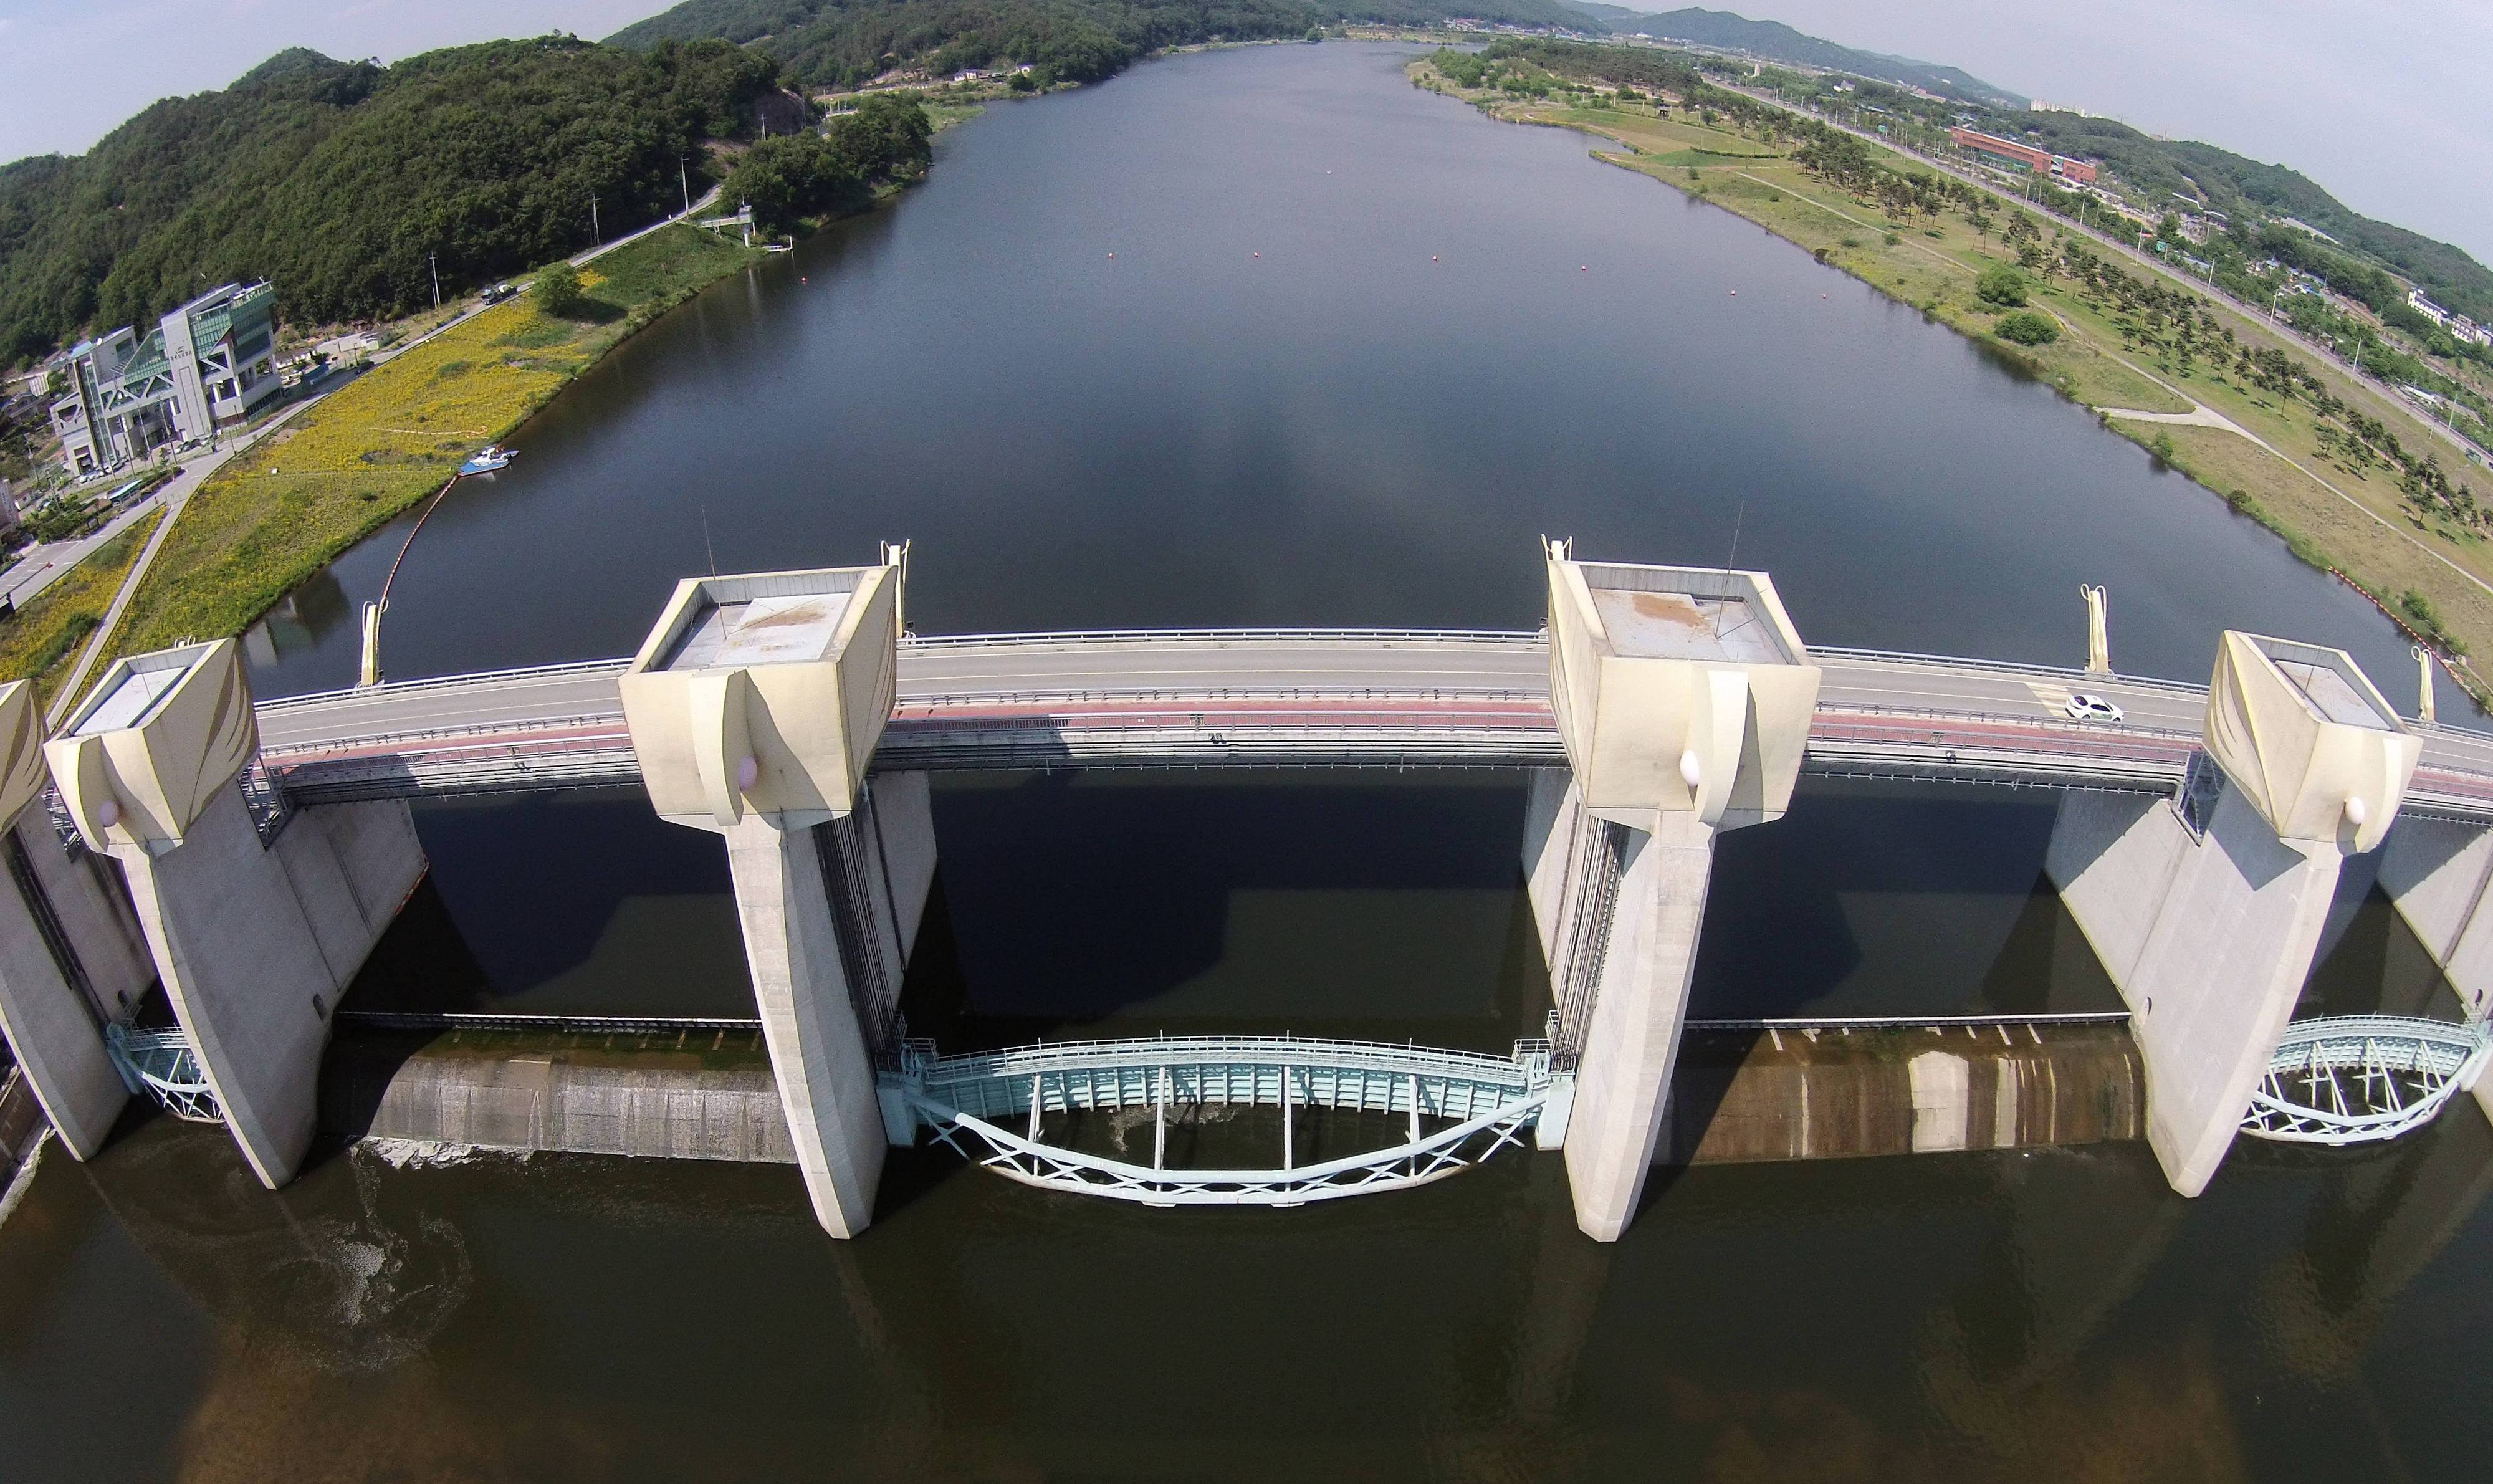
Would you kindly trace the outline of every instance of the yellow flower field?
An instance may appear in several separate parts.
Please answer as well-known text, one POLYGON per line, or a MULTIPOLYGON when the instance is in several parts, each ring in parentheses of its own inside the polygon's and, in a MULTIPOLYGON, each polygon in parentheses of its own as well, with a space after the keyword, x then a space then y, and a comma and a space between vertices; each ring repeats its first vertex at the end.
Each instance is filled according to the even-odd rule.
POLYGON ((523 334, 541 318, 531 306, 516 301, 496 307, 374 369, 334 395, 294 430, 281 433, 251 467, 220 474, 217 484, 319 473, 356 478, 383 470, 447 471, 477 448, 508 429, 515 409, 536 407, 580 369, 585 357, 570 343, 537 351, 496 343, 523 334))

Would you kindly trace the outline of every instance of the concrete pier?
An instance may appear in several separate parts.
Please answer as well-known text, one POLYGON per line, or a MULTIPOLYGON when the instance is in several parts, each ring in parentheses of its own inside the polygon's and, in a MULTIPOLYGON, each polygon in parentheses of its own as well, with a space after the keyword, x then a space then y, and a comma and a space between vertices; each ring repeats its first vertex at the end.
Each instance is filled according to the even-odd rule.
MULTIPOLYGON (((2493 832, 2478 825, 2406 816, 2390 831, 2382 852, 2378 883, 2446 976, 2470 1017, 2483 1017, 2493 1007, 2493 910, 2488 910, 2484 895, 2493 885, 2493 832)), ((2473 1091, 2486 1116, 2493 1117, 2493 1077, 2482 1077, 2473 1091)))
POLYGON ((688 580, 680 586, 620 684, 627 719, 653 804, 662 818, 724 837, 758 1006, 793 1148, 820 1224, 834 1236, 853 1237, 869 1226, 886 1142, 913 1135, 904 1118, 889 1129, 878 1101, 874 1068, 896 1035, 899 989, 937 862, 925 776, 921 773, 865 778, 865 767, 892 707, 901 571, 896 550, 883 566, 688 580))
POLYGON ((2236 1136, 2254 1091, 2307 981, 2345 856, 2377 847, 2397 812, 2418 750, 2394 713, 2343 652, 2229 632, 2221 645, 2205 738, 2221 773, 2179 803, 2142 796, 2072 793, 2064 797, 2046 861, 2046 871, 2129 1006, 2148 1078, 2148 1136, 2174 1189, 2193 1196, 2205 1189, 2236 1136))
POLYGON ((12 742, 0 750, 0 855, 5 855, 10 884, 0 891, 0 1020, 31 1092, 72 1154, 83 1161, 99 1151, 130 1094, 105 1050, 105 1025, 130 1015, 154 977, 135 919, 106 863, 92 857, 72 860, 56 833, 40 790, 45 782, 40 718, 28 681, 0 687, 0 735, 12 742))
POLYGON ((298 811, 272 842, 264 838, 236 782, 257 748, 255 727, 237 649, 230 640, 118 660, 46 749, 52 772, 89 847, 121 863, 153 962, 225 1119, 257 1177, 272 1189, 291 1180, 314 1138, 318 1063, 337 999, 424 873, 425 861, 404 802, 342 804, 298 811))
POLYGON ((1599 1241, 1616 1241, 1633 1219, 1660 1144, 1698 945, 1716 833, 1780 817, 1787 809, 1820 680, 1765 573, 1576 561, 1563 542, 1547 549, 1552 705, 1570 767, 1538 774, 1529 805, 1522 863, 1552 983, 1558 1061, 1576 1070, 1564 1118, 1547 1116, 1543 1143, 1562 1139, 1578 1227, 1599 1241))
POLYGON ((1712 861, 1714 829, 1689 814, 1662 814, 1653 832, 1628 832, 1577 1074, 1576 1097, 1564 1152, 1580 1228, 1599 1241, 1616 1241, 1633 1219, 1647 1173, 1656 1159, 1693 977, 1712 861))

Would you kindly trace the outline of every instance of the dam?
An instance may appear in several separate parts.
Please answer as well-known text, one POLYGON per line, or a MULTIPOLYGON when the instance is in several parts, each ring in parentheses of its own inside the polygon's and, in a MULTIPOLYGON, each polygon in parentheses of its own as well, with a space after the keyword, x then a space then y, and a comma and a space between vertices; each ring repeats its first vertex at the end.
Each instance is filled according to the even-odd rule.
POLYGON ((795 1164, 825 1231, 851 1237, 871 1225, 886 1149, 933 1142, 1021 1184, 1156 1205, 1302 1205, 1434 1182, 1491 1158, 1558 1157, 1587 1236, 1622 1236, 1657 1165, 1993 1148, 2145 1137, 2175 1191, 2196 1196, 2239 1136, 2331 1145, 2398 1137, 2479 1084, 2489 926, 2478 915, 2493 863, 2493 737, 2402 715, 2342 651, 2226 631, 2206 687, 2117 676, 2099 627, 2086 671, 1807 647, 1766 572, 1586 560, 1561 540, 1543 551, 1548 620, 1540 632, 1245 630, 916 637, 906 624, 906 545, 864 566, 685 579, 630 659, 367 686, 255 706, 230 641, 122 659, 48 740, 22 685, 0 693, 14 891, 0 927, 0 1014, 31 1092, 73 1155, 96 1154, 133 1095, 226 1126, 263 1185, 292 1180, 321 1130, 427 1143, 795 1164), (1549 988, 1545 1027, 1506 1054, 1296 1037, 1164 1036, 955 1052, 910 1034, 899 998, 938 864, 929 775, 996 770, 1238 770, 1314 767, 1525 770, 1532 782, 1517 852, 1549 988), (2057 802, 2045 869, 2126 1007, 2119 1014, 1698 1022, 1688 1011, 1717 838, 1782 821, 1803 774, 2045 789, 2057 802), (660 819, 721 840, 759 1014, 750 1021, 342 1015, 339 1000, 427 870, 410 800, 637 785, 660 819), (2293 1016, 2345 862, 2360 859, 2457 991, 2467 1017, 2293 1016), (135 1022, 151 983, 163 985, 172 1024, 135 1022))

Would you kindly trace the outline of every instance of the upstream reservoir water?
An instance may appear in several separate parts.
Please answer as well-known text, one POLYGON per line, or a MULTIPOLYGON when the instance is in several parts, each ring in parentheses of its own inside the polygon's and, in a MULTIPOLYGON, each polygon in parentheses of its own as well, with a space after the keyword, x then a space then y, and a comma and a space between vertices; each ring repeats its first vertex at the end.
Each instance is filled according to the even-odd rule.
MULTIPOLYGON (((1602 1250, 1575 1234, 1557 1160, 1520 1156, 1409 1195, 1289 1212, 1152 1213, 1024 1192, 935 1152, 896 1157, 871 1232, 840 1245, 814 1228, 793 1170, 554 1157, 399 1168, 369 1148, 336 1155, 272 1196, 215 1132, 146 1121, 90 1167, 51 1155, 0 1233, 0 1473, 13 1478, 2252 1478, 2468 1473, 2493 1438, 2469 1390, 2493 1331, 2493 1130, 2464 1103, 2433 1130, 2391 1148, 2335 1156, 2243 1148, 2197 1202, 2171 1196, 2145 1146, 1667 1171, 1628 1240, 1602 1250)), ((2226 625, 2345 645, 2402 706, 2414 684, 2403 642, 2366 602, 2042 386, 1748 224, 1587 157, 1580 136, 1500 125, 1403 83, 1399 48, 1331 44, 1172 57, 1093 89, 994 109, 943 137, 924 187, 707 293, 627 344, 520 433, 512 469, 461 487, 428 522, 394 588, 384 658, 396 678, 628 652, 682 574, 870 560, 877 539, 914 538, 909 614, 921 632, 1233 623, 1534 626, 1544 531, 1621 560, 1731 561, 1771 569, 1807 640, 2068 663, 2083 655, 2082 581, 2111 588, 2115 660, 2135 672, 2203 679, 2226 625)), ((1156 1029, 1293 1030, 1494 1047, 1536 1027, 1547 995, 1514 874, 1522 788, 1511 774, 946 779, 935 801, 943 876, 906 990, 915 1022, 958 1043, 1156 1029)), ((1697 977, 1700 1014, 2096 1008, 2111 989, 2038 876, 2049 795, 1812 782, 1789 819, 1725 838, 1697 977)), ((669 1014, 751 1013, 715 840, 656 823, 637 796, 588 793, 423 808, 433 876, 348 1002, 669 1014)), ((405 521, 341 560, 252 636, 262 696, 348 683, 355 624, 405 536, 405 521)), ((2310 990, 2314 1006, 2440 1010, 2448 991, 2354 870, 2310 990)))

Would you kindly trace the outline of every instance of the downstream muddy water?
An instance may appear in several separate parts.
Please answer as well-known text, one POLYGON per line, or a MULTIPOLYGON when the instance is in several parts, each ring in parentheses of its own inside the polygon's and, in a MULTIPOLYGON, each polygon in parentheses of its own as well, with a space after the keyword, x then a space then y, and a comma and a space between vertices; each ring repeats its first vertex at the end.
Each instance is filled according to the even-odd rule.
MULTIPOLYGON (((2201 1199, 2174 1196, 2144 1144, 1664 1170, 1627 1240, 1606 1249, 1577 1236, 1558 1158, 1519 1152, 1421 1191, 1288 1211, 1158 1212, 1035 1193, 926 1150, 894 1157, 871 1231, 846 1244, 819 1232, 793 1169, 561 1156, 421 1159, 361 1145, 265 1194, 219 1131, 141 1120, 91 1166, 50 1151, 0 1236, 0 1467, 10 1478, 2266 1478, 2466 1475, 2493 1441, 2470 1388, 2493 1337, 2493 1126, 2464 1102, 2427 1133, 2368 1152, 2239 1148, 2201 1199)), ((909 614, 921 632, 1222 624, 1535 626, 1545 532, 1593 557, 1767 567, 1807 641, 2075 664, 2084 656, 2083 581, 2110 588, 2115 661, 2137 673, 2204 679, 2224 626, 2344 645, 2408 709, 2415 667, 2375 609, 2045 387, 1742 221, 1587 158, 1580 136, 1502 125, 1404 83, 1401 47, 1335 44, 1177 56, 1091 89, 996 108, 941 138, 934 176, 900 201, 722 285, 625 345, 514 439, 521 460, 444 501, 397 579, 383 654, 394 678, 627 653, 683 574, 871 560, 878 539, 914 539, 909 614)), ((1524 781, 1483 772, 947 777, 936 787, 940 884, 905 989, 913 1026, 954 1046, 1166 1029, 1358 1035, 1495 1050, 1538 1029, 1548 993, 1517 872, 1524 781)), ((1723 840, 1697 977, 1699 1015, 2107 1009, 2117 997, 2040 874, 2050 793, 1809 781, 1788 819, 1723 840)), ((419 807, 433 876, 350 994, 349 1006, 702 1015, 752 1013, 716 838, 657 823, 637 794, 586 792, 419 807)), ((349 683, 356 625, 405 535, 405 522, 345 556, 251 637, 262 697, 349 683)), ((2451 1013, 2447 987, 2359 870, 2351 870, 2312 982, 2310 1006, 2451 1013)))

